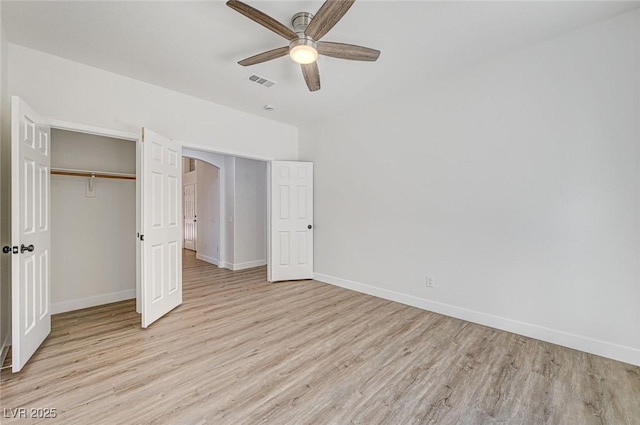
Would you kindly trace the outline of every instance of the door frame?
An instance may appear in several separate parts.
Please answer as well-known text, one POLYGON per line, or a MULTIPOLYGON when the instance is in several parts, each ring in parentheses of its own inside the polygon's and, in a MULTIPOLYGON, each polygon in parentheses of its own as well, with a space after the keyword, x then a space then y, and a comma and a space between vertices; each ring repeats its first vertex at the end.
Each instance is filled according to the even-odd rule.
MULTIPOLYGON (((141 174, 140 151, 140 134, 115 130, 60 120, 52 119, 48 119, 51 129, 63 130, 119 139, 136 142, 136 199, 140 198, 140 178, 141 174)), ((141 314, 141 280, 140 241, 136 237, 136 312, 141 314)), ((140 223, 140 216, 141 212, 139 209, 138 202, 136 202, 136 233, 139 235, 141 231, 138 227, 140 223)))
POLYGON ((53 119, 48 119, 49 124, 52 129, 64 130, 89 134, 114 138, 132 141, 137 141, 141 138, 139 134, 109 129, 93 126, 86 125, 53 119))
POLYGON ((271 230, 272 216, 271 212, 272 204, 272 194, 271 181, 272 165, 272 161, 268 161, 266 169, 267 177, 267 188, 266 192, 267 204, 266 209, 267 207, 267 225, 266 229, 267 233, 267 247, 266 252, 267 260, 266 258, 267 266, 267 282, 273 282, 272 269, 272 264, 271 260, 272 256, 272 243, 271 230))

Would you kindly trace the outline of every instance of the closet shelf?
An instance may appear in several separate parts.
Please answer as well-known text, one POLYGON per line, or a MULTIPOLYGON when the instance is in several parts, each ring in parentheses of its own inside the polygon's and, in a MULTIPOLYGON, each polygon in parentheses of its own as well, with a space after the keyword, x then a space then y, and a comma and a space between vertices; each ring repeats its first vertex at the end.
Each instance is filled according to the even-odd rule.
POLYGON ((115 179, 136 180, 136 174, 119 173, 96 171, 83 170, 73 169, 51 168, 51 174, 54 175, 75 176, 80 177, 85 177, 106 178, 115 179))

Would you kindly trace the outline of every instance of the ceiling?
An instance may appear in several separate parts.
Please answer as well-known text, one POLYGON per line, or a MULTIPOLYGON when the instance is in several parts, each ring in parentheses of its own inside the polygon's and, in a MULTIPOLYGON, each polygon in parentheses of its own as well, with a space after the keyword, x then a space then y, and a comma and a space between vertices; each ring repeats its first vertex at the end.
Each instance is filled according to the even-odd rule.
MULTIPOLYGON (((318 61, 323 89, 313 93, 307 90, 299 67, 286 57, 249 67, 238 66, 237 61, 260 52, 287 45, 287 41, 227 7, 223 1, 140 1, 76 1, 66 2, 2 1, 2 13, 7 39, 11 42, 272 119, 300 126, 325 118, 348 112, 370 102, 382 102, 398 93, 411 93, 433 82, 471 66, 549 38, 639 7, 639 1, 454 2, 450 1, 357 1, 343 18, 322 40, 363 45, 382 50, 378 62, 358 62, 321 57, 318 61), (278 82, 268 89, 247 81, 252 72, 278 82), (275 105, 276 111, 268 112, 262 108, 267 104, 275 105)), ((293 14, 299 11, 317 12, 323 1, 275 1, 246 0, 246 2, 288 25, 293 14)))

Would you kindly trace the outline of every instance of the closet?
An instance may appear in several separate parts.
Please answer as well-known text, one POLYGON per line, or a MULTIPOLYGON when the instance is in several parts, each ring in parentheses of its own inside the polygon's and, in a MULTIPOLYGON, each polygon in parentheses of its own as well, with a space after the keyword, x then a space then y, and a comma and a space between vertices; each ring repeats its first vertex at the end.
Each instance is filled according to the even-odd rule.
POLYGON ((51 129, 51 250, 54 254, 51 258, 51 309, 53 314, 134 298, 136 293, 136 142, 57 129, 51 129))

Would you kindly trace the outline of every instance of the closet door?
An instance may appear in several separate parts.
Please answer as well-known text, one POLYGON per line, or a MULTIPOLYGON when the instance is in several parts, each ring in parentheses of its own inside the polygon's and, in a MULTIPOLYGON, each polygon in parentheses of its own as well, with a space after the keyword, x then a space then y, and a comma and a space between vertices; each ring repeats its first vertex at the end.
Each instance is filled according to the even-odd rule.
POLYGON ((143 127, 141 149, 141 206, 141 234, 140 245, 142 262, 141 267, 142 327, 145 328, 177 306, 182 303, 182 204, 181 200, 182 174, 180 165, 182 145, 143 127))
POLYGON ((12 161, 11 185, 12 231, 12 247, 7 247, 12 255, 12 372, 19 372, 51 332, 50 288, 50 127, 30 107, 15 95, 12 99, 11 153, 12 161))

